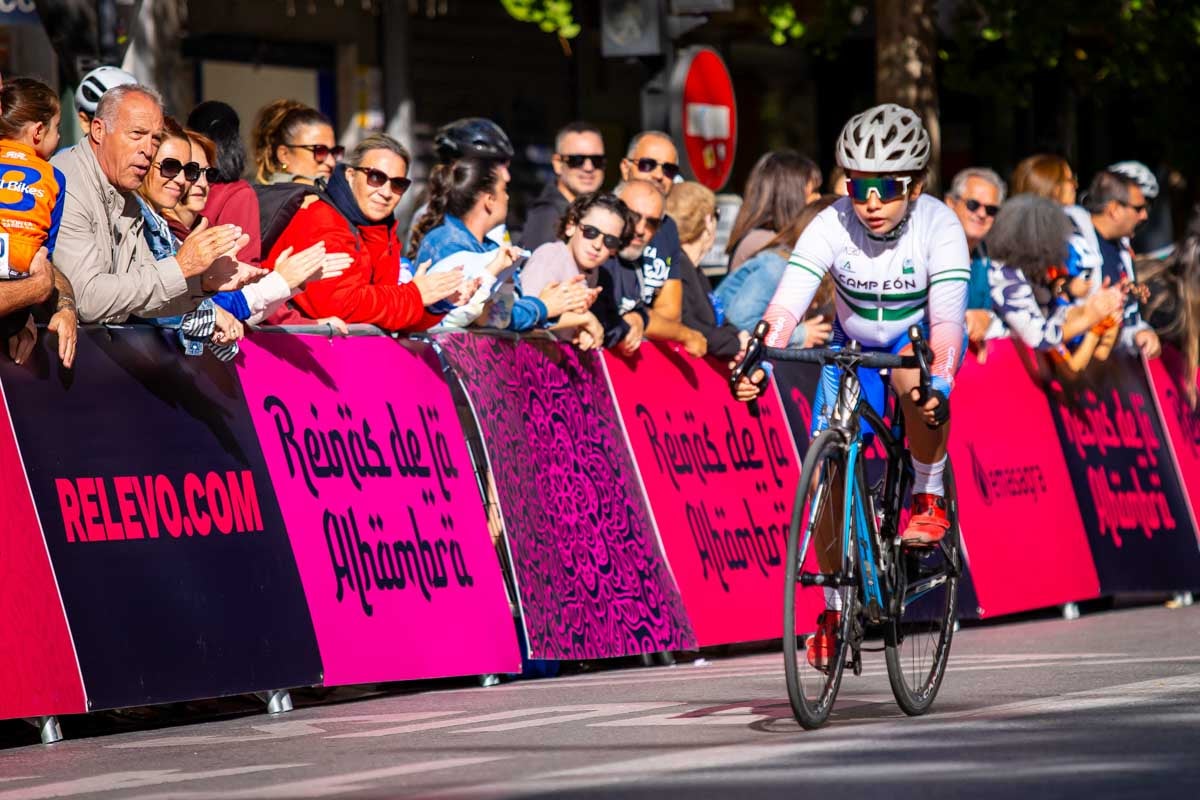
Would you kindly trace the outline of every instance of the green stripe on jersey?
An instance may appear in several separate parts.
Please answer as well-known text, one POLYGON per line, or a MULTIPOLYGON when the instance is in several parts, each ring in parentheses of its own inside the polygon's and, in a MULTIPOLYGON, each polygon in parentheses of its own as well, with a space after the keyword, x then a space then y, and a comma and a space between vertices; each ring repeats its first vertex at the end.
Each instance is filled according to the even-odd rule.
POLYGON ((814 269, 798 261, 793 260, 789 260, 788 265, 797 267, 803 269, 819 279, 823 278, 822 274, 814 269))
POLYGON ((930 286, 940 283, 949 282, 969 282, 969 279, 964 277, 940 277, 930 282, 930 286))
POLYGON ((842 300, 853 313, 862 318, 872 321, 880 321, 893 322, 906 320, 923 311, 926 305, 924 301, 912 305, 895 308, 885 308, 881 307, 867 308, 858 306, 850 302, 843 295, 842 300))
MULTIPOLYGON (((912 292, 900 293, 882 292, 882 300, 886 302, 893 302, 924 299, 928 293, 928 289, 924 289, 912 292)), ((880 294, 848 289, 835 281, 835 286, 838 291, 848 297, 860 300, 876 301, 880 300, 880 294)))

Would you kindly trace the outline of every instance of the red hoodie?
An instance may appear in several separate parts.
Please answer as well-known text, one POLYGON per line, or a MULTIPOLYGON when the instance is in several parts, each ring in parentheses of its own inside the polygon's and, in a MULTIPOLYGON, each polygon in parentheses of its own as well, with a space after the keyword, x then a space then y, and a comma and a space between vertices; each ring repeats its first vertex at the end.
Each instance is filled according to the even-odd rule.
POLYGON ((238 259, 244 262, 256 265, 261 264, 262 250, 260 209, 257 194, 247 181, 240 180, 230 183, 212 184, 202 215, 209 220, 210 225, 232 224, 240 226, 245 234, 250 236, 250 242, 237 253, 238 259))
MULTIPOLYGON (((355 257, 353 264, 339 277, 308 284, 292 301, 304 315, 312 319, 337 316, 347 323, 370 323, 392 331, 422 331, 437 324, 442 316, 427 313, 415 283, 399 284, 401 247, 395 235, 394 224, 365 225, 357 228, 358 236, 353 233, 350 223, 330 204, 322 200, 314 202, 297 212, 275 244, 265 263, 273 264, 282 250, 290 246, 297 252, 323 240, 329 253, 349 253, 355 257)), ((286 325, 277 315, 272 321, 286 325)))

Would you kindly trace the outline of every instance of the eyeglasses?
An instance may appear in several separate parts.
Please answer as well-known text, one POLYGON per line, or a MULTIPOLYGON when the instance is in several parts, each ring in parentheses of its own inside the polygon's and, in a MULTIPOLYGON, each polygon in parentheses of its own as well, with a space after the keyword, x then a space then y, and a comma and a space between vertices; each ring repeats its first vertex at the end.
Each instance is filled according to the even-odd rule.
POLYGON ((607 234, 603 234, 601 230, 591 225, 580 225, 580 231, 585 240, 593 240, 603 235, 603 244, 610 252, 615 252, 620 248, 621 242, 619 237, 607 234))
POLYGON ((1148 210, 1149 205, 1148 203, 1144 203, 1136 205, 1123 201, 1117 200, 1119 204, 1134 211, 1139 214, 1148 210))
POLYGON ((377 169, 357 167, 346 167, 364 174, 367 184, 373 188, 379 188, 388 182, 393 193, 401 195, 411 186, 412 180, 406 177, 392 177, 377 169))
POLYGON ((629 211, 633 218, 635 226, 645 220, 646 226, 652 230, 657 230, 661 225, 663 221, 663 217, 648 217, 631 210, 629 211))
POLYGON ((339 145, 331 147, 321 144, 312 145, 292 144, 284 145, 290 148, 309 150, 312 154, 315 161, 320 162, 325 161, 331 154, 335 160, 340 160, 344 155, 345 151, 345 147, 339 145))
POLYGON ((673 180, 679 176, 681 169, 678 163, 662 162, 652 158, 638 158, 635 163, 637 168, 640 172, 647 173, 653 172, 657 168, 661 168, 662 174, 668 179, 673 180))
POLYGON ((965 208, 971 213, 976 213, 981 207, 987 216, 994 217, 998 214, 999 206, 988 204, 984 204, 974 199, 968 199, 964 201, 965 208))
POLYGON ((603 170, 606 165, 606 156, 602 154, 579 154, 567 155, 559 154, 559 157, 566 166, 571 169, 579 169, 583 167, 586 162, 590 162, 595 170, 603 170))
POLYGON ((880 202, 887 203, 904 197, 908 192, 911 181, 909 176, 895 177, 888 177, 874 178, 848 178, 846 182, 848 193, 855 202, 866 203, 871 193, 875 193, 880 202))
POLYGON ((184 163, 174 158, 168 158, 154 162, 163 178, 170 180, 176 178, 182 171, 186 182, 196 182, 199 178, 202 171, 197 162, 184 163))

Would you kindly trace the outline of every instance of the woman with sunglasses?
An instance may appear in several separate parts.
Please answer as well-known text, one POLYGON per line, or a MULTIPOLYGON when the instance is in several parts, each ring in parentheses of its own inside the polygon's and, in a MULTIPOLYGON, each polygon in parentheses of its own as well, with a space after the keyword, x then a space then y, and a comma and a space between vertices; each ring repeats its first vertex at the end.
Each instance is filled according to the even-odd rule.
POLYGON ((610 272, 600 268, 632 239, 634 223, 631 212, 614 194, 596 192, 579 196, 569 205, 560 222, 557 240, 539 246, 522 268, 520 274, 522 292, 536 296, 553 284, 567 284, 583 275, 585 284, 597 294, 589 311, 583 313, 565 312, 555 327, 575 333, 575 341, 583 350, 594 346, 615 347, 623 341, 629 332, 629 324, 618 311, 610 272), (589 327, 593 320, 600 327, 599 335, 589 327))
MULTIPOLYGON (((146 176, 138 187, 135 195, 140 205, 144 223, 143 232, 154 258, 159 261, 177 255, 180 245, 163 215, 166 210, 175 208, 186 194, 190 183, 199 179, 199 164, 191 159, 191 142, 182 127, 172 118, 164 117, 163 137, 146 176)), ((237 353, 236 343, 244 334, 242 323, 207 297, 196 309, 180 317, 155 318, 146 321, 161 327, 177 328, 181 345, 188 356, 199 356, 207 346, 222 360, 231 360, 237 353)))
POLYGON ((327 181, 344 153, 344 148, 337 145, 332 124, 324 114, 295 100, 280 99, 260 109, 253 132, 257 181, 261 184, 293 182, 312 185, 327 181))
MULTIPOLYGON (((920 398, 917 370, 894 370, 891 377, 906 421, 915 470, 913 515, 901 538, 911 545, 930 545, 940 540, 950 525, 945 512, 943 479, 948 433, 949 396, 963 351, 966 299, 971 264, 963 229, 954 214, 942 202, 922 193, 931 141, 918 115, 910 109, 886 103, 852 117, 843 128, 836 147, 836 163, 847 171, 848 197, 837 200, 807 227, 794 248, 786 273, 763 318, 772 325, 768 343, 784 347, 827 273, 834 277, 836 319, 831 347, 840 347, 852 339, 866 349, 902 352, 911 348, 907 333, 911 324, 926 326, 933 353, 931 397, 920 398)), ((836 392, 837 370, 830 368, 823 375, 814 428, 825 428, 836 392)), ((754 397, 757 387, 745 381, 741 395, 754 397)))
POLYGON ((272 248, 268 262, 288 250, 300 251, 322 242, 329 251, 352 254, 352 264, 338 277, 309 282, 292 300, 295 312, 282 311, 273 317, 272 322, 287 323, 337 318, 347 323, 369 323, 393 331, 422 331, 440 321, 440 315, 426 313, 425 306, 463 292, 461 274, 427 275, 420 271, 412 280, 401 284, 401 246, 397 237, 394 211, 411 182, 407 176, 410 154, 398 141, 384 134, 372 134, 359 143, 347 160, 333 170, 326 190, 314 201, 297 211, 272 248))

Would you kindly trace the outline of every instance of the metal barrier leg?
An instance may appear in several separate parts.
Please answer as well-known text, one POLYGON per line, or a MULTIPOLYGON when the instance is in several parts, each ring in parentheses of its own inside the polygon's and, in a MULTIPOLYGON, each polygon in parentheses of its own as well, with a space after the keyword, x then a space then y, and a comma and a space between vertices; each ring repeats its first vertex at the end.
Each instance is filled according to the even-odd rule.
POLYGON ((497 674, 486 674, 478 676, 479 684, 482 688, 485 688, 497 685, 501 682, 500 676, 497 674))
POLYGON ((1062 619, 1070 621, 1078 619, 1080 616, 1080 610, 1077 604, 1078 603, 1071 602, 1061 605, 1062 619))
POLYGON ((55 743, 63 739, 61 728, 56 716, 51 715, 32 718, 27 718, 26 721, 38 729, 42 744, 46 745, 55 743))
POLYGON ((289 712, 293 710, 293 706, 289 690, 283 689, 257 693, 254 695, 266 704, 268 714, 277 714, 289 712))
POLYGON ((1189 607, 1193 605, 1195 601, 1192 591, 1184 591, 1182 592, 1176 592, 1168 602, 1166 607, 1173 608, 1189 607))

